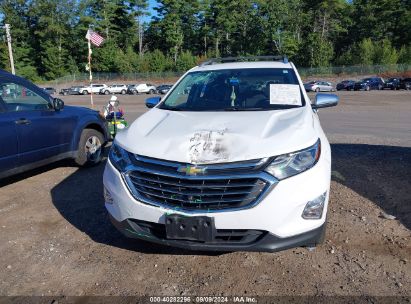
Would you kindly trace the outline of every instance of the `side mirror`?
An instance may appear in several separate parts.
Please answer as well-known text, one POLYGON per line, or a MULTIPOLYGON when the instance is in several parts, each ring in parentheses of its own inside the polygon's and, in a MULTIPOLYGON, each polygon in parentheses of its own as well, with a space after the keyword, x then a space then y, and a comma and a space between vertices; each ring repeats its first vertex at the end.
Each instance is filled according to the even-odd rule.
POLYGON ((63 100, 62 100, 58 98, 54 98, 53 101, 53 108, 57 111, 59 111, 63 109, 64 108, 64 104, 63 100))
POLYGON ((339 101, 339 97, 337 95, 333 94, 324 94, 320 93, 315 96, 314 103, 310 106, 312 106, 312 109, 316 109, 330 107, 335 106, 337 105, 339 101))
POLYGON ((161 97, 157 96, 159 97, 155 97, 147 98, 145 102, 147 108, 152 108, 158 104, 160 102, 161 98, 161 97))

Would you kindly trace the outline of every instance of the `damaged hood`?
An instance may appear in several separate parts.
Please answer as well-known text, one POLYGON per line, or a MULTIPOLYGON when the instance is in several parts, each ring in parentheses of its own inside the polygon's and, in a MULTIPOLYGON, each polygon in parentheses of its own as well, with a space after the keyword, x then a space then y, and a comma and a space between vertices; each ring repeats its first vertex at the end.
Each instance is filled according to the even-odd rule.
POLYGON ((179 162, 197 164, 232 162, 270 157, 296 151, 307 147, 315 143, 318 138, 318 134, 314 128, 313 114, 311 110, 305 107, 292 109, 268 111, 198 112, 184 112, 170 111, 154 108, 140 117, 127 129, 117 134, 116 143, 131 153, 149 157, 179 162))

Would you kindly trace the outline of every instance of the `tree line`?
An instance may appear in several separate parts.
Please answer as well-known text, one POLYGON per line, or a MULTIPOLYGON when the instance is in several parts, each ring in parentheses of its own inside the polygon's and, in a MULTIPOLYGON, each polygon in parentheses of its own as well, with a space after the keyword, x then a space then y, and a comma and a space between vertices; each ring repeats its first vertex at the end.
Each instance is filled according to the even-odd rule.
MULTIPOLYGON (((73 73, 84 72, 88 54, 85 34, 90 27, 102 35, 106 39, 100 48, 93 48, 92 67, 95 72, 142 72, 183 71, 210 57, 285 54, 300 67, 324 67, 332 65, 359 65, 411 63, 411 0, 187 0, 157 0, 155 9, 157 14, 147 23, 148 7, 147 0, 2 0, 0 4, 0 24, 9 23, 11 27, 16 73, 34 80, 43 79, 49 80, 73 73)), ((4 30, 0 29, 0 68, 9 69, 8 53, 4 30)))

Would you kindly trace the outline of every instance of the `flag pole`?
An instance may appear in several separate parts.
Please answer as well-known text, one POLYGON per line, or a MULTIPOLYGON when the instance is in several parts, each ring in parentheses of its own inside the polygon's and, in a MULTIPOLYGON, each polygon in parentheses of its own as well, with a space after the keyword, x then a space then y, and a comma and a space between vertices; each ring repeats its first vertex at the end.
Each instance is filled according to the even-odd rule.
POLYGON ((91 85, 92 81, 92 77, 91 60, 91 56, 92 52, 91 47, 91 38, 89 34, 88 36, 88 61, 89 75, 90 91, 90 95, 91 107, 94 108, 93 97, 93 93, 91 85))

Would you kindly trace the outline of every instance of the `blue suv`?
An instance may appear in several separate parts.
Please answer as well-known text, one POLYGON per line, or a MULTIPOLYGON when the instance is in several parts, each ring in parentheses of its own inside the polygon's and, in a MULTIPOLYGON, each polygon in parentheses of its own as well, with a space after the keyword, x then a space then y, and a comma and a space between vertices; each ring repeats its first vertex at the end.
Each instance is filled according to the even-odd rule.
POLYGON ((47 92, 28 81, 0 69, 0 178, 19 173, 60 159, 71 158, 80 166, 97 164, 101 161, 103 147, 107 141, 107 130, 105 121, 98 112, 87 108, 69 106, 65 106, 62 100, 50 96, 47 92))

